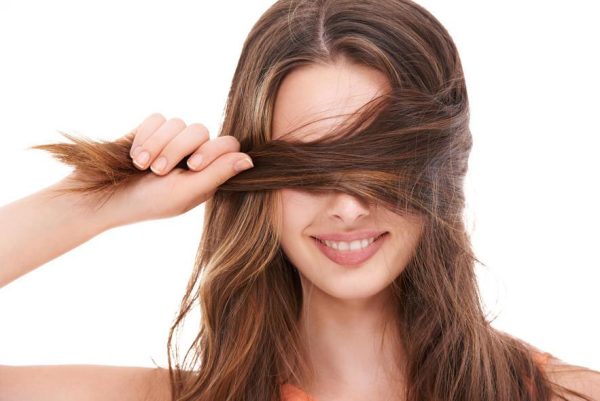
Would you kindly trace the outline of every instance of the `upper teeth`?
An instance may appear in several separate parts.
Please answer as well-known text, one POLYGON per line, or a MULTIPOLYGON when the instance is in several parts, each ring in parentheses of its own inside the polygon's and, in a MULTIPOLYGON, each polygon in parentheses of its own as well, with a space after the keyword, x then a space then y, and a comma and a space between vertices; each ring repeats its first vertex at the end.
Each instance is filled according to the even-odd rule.
POLYGON ((355 240, 351 242, 339 241, 319 240, 327 246, 340 251, 345 251, 349 250, 352 251, 357 250, 368 247, 377 237, 368 238, 359 240, 355 240))

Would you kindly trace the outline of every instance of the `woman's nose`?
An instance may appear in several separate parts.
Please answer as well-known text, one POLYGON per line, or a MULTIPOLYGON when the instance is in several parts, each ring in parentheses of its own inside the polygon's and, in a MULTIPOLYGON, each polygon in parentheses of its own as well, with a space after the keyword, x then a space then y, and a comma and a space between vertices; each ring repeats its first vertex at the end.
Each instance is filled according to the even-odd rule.
POLYGON ((329 213, 331 217, 341 220, 346 223, 351 223, 361 218, 369 215, 370 212, 368 203, 356 197, 345 193, 335 193, 331 200, 329 213))

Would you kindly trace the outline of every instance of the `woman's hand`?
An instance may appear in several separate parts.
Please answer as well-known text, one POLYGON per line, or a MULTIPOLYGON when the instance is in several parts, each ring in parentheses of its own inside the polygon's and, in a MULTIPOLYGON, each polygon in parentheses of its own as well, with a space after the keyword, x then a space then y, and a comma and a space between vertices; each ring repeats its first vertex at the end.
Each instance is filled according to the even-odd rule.
POLYGON ((207 129, 201 123, 194 123, 187 126, 179 117, 167 120, 158 112, 149 116, 130 134, 133 138, 130 155, 135 166, 141 170, 152 169, 149 173, 125 188, 115 193, 103 207, 109 208, 114 224, 118 226, 151 219, 158 219, 176 216, 188 211, 211 197, 219 186, 236 174, 253 166, 249 155, 240 152, 240 142, 234 136, 222 136, 211 140, 207 129), (175 168, 180 161, 190 155, 187 165, 190 170, 175 168), (143 154, 147 154, 145 162, 143 154))

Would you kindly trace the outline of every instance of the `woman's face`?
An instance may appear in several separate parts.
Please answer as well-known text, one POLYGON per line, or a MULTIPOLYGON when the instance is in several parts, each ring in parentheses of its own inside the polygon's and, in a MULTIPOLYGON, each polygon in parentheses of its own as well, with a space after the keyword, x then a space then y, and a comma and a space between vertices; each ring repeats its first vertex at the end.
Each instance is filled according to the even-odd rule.
MULTIPOLYGON (((382 207, 377 207, 345 193, 334 191, 322 193, 315 193, 285 188, 280 191, 283 229, 281 243, 284 252, 300 273, 303 288, 312 287, 338 299, 355 299, 372 297, 387 288, 405 267, 413 253, 422 230, 422 218, 415 216, 400 216, 382 207), (318 242, 314 237, 322 238, 331 234, 342 236, 353 233, 365 245, 369 237, 377 236, 381 233, 386 233, 364 249, 357 251, 340 249, 348 245, 352 248, 359 244, 355 238, 327 245, 318 242)), ((332 115, 352 112, 388 88, 386 76, 371 68, 349 64, 342 59, 338 64, 325 66, 314 64, 297 68, 285 77, 277 93, 272 124, 272 139, 285 139, 284 134, 309 121, 332 115)), ((343 116, 315 122, 291 134, 305 142, 327 134, 327 130, 344 121, 343 116)))

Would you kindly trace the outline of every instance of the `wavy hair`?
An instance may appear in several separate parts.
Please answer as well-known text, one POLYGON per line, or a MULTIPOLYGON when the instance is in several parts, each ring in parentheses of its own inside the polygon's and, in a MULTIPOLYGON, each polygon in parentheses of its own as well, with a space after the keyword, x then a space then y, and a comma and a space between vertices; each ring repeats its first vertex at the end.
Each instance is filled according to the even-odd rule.
MULTIPOLYGON (((450 34, 435 17, 418 4, 408 0, 278 0, 259 18, 247 36, 234 74, 219 135, 232 135, 240 141, 241 151, 251 155, 255 167, 235 176, 221 186, 205 204, 204 228, 193 271, 168 338, 169 372, 173 401, 277 401, 282 383, 301 383, 313 374, 310 364, 303 357, 305 350, 297 324, 303 304, 300 277, 280 247, 281 223, 278 213, 277 190, 286 187, 318 191, 342 191, 401 213, 417 213, 425 218, 425 228, 414 255, 402 273, 392 282, 396 315, 407 360, 406 395, 397 396, 408 401, 457 400, 465 401, 548 400, 555 395, 565 400, 562 390, 588 400, 586 396, 552 382, 536 358, 536 348, 492 327, 481 305, 475 272, 477 262, 462 217, 465 204, 463 185, 472 144, 467 91, 459 54, 450 34), (271 140, 271 123, 277 89, 287 73, 300 66, 315 63, 330 64, 341 58, 382 71, 388 78, 391 89, 352 114, 351 124, 338 126, 334 134, 309 142, 271 140), (196 306, 200 308, 200 329, 182 359, 176 342, 180 328, 196 306)), ((75 167, 78 179, 73 191, 95 193, 108 196, 147 172, 136 169, 128 156, 132 136, 112 142, 95 142, 64 134, 74 142, 34 146, 51 152, 60 160, 75 167)), ((177 167, 186 169, 185 158, 177 167)))

